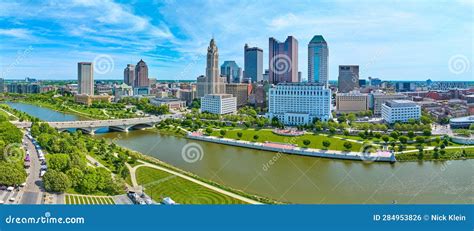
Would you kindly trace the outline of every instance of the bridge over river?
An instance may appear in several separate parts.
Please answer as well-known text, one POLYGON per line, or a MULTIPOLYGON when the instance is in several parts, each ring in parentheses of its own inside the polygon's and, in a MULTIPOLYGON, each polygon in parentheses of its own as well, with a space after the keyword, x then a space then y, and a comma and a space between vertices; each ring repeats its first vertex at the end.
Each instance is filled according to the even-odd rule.
MULTIPOLYGON (((74 121, 52 122, 47 122, 50 126, 55 128, 60 131, 64 131, 70 129, 75 129, 83 131, 84 133, 93 134, 99 129, 102 128, 107 127, 111 130, 116 131, 127 132, 131 129, 141 129, 151 127, 155 124, 165 119, 170 118, 178 118, 183 117, 179 114, 175 114, 169 115, 154 116, 135 118, 125 119, 103 120, 88 120, 74 121)), ((16 126, 24 128, 31 127, 32 123, 30 122, 13 122, 16 126)))

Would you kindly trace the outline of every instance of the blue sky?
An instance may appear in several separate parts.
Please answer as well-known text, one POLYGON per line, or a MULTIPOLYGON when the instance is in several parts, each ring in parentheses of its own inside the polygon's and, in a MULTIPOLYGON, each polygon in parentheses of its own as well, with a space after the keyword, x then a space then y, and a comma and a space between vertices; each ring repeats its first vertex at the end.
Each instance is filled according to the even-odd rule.
POLYGON ((361 78, 374 77, 391 80, 473 80, 474 26, 474 0, 454 1, 309 1, 224 0, 178 1, 173 0, 155 1, 112 1, 79 0, 71 1, 0 1, 0 72, 5 79, 19 79, 27 77, 42 79, 77 79, 77 61, 92 61, 98 57, 110 57, 114 65, 99 73, 95 73, 95 79, 123 79, 123 70, 127 63, 136 64, 141 58, 148 63, 150 77, 175 80, 194 79, 205 72, 205 53, 210 39, 213 35, 219 48, 221 65, 225 60, 234 60, 243 67, 243 47, 245 43, 264 48, 264 69, 268 69, 268 37, 274 37, 282 41, 289 35, 295 36, 299 43, 299 70, 307 78, 307 44, 314 34, 323 34, 329 46, 329 75, 331 80, 337 79, 337 66, 343 64, 359 64, 361 78))

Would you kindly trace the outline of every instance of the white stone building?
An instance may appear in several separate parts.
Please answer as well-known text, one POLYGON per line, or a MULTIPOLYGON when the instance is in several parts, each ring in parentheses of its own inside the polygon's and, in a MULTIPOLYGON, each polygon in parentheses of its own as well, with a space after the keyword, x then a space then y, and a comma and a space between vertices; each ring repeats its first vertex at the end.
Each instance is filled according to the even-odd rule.
POLYGON ((201 112, 208 112, 214 114, 228 114, 233 113, 237 111, 237 98, 232 96, 231 94, 209 94, 202 97, 201 98, 201 112))
POLYGON ((281 83, 269 89, 268 95, 269 99, 268 112, 266 116, 271 120, 274 116, 286 125, 295 125, 311 123, 315 118, 326 121, 332 118, 331 109, 331 90, 325 86, 319 83, 281 83))
POLYGON ((382 118, 388 123, 402 122, 406 122, 410 119, 414 119, 416 120, 420 119, 421 115, 421 107, 414 102, 409 100, 393 100, 385 102, 382 106, 382 118))

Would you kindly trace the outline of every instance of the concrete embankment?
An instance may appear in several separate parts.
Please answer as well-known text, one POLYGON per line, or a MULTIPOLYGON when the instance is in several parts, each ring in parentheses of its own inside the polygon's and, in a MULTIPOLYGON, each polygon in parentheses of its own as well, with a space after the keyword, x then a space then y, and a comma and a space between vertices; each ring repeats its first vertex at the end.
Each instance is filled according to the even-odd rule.
POLYGON ((296 147, 289 145, 268 142, 264 143, 253 142, 223 138, 219 138, 215 137, 189 134, 188 133, 187 138, 197 140, 235 146, 255 149, 267 151, 278 152, 288 154, 311 156, 317 157, 337 159, 353 160, 364 161, 373 162, 371 161, 384 162, 396 162, 395 156, 393 153, 385 152, 370 153, 354 152, 350 152, 330 150, 325 150, 308 148, 304 148, 296 147))

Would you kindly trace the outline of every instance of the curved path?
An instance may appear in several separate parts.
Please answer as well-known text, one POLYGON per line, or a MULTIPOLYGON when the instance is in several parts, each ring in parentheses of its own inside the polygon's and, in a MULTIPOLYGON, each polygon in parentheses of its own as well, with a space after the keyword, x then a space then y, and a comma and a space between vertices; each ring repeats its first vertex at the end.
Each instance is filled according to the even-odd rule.
POLYGON ((140 160, 136 160, 142 164, 132 167, 131 166, 127 164, 127 167, 129 167, 130 171, 131 180, 134 187, 138 186, 138 184, 136 178, 136 170, 140 167, 148 167, 160 170, 169 173, 187 180, 205 187, 215 191, 217 192, 239 200, 250 204, 262 204, 262 203, 234 193, 209 184, 188 176, 172 170, 160 166, 154 165, 140 160))

